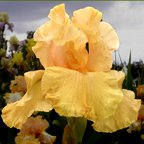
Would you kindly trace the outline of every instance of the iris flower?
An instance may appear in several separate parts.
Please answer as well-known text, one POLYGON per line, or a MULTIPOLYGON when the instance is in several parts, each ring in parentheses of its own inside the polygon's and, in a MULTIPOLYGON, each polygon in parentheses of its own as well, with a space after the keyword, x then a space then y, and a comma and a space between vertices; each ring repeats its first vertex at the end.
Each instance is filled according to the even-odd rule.
POLYGON ((111 70, 112 62, 112 52, 117 49, 119 45, 119 40, 117 34, 110 24, 102 21, 102 13, 92 7, 88 7, 74 11, 72 19, 70 19, 68 14, 65 11, 65 5, 61 4, 50 10, 49 20, 37 29, 34 35, 34 39, 37 43, 33 48, 34 53, 40 60, 45 69, 43 70, 28 72, 25 75, 27 86, 27 92, 21 100, 12 104, 8 104, 2 111, 2 116, 3 120, 8 126, 13 127, 21 128, 22 125, 31 114, 35 111, 43 111, 47 112, 53 109, 60 115, 68 117, 83 117, 93 122, 93 127, 96 131, 103 132, 113 132, 123 128, 127 127, 132 123, 137 120, 138 112, 140 105, 140 101, 135 99, 134 98, 134 93, 128 90, 122 89, 122 83, 125 76, 123 72, 119 71, 111 70))
POLYGON ((52 136, 46 132, 46 130, 49 126, 49 124, 44 118, 43 120, 41 116, 36 116, 38 117, 32 117, 28 118, 26 122, 22 127, 20 131, 17 135, 15 139, 16 144, 47 144, 45 143, 49 144, 53 144, 55 142, 56 138, 56 136, 52 136))
POLYGON ((25 78, 23 76, 19 75, 20 76, 15 76, 15 78, 16 79, 12 80, 11 81, 10 87, 11 93, 17 92, 20 92, 24 94, 26 93, 26 85, 25 78))
POLYGON ((144 96, 144 85, 138 85, 137 88, 137 97, 141 99, 142 99, 143 102, 144 96))

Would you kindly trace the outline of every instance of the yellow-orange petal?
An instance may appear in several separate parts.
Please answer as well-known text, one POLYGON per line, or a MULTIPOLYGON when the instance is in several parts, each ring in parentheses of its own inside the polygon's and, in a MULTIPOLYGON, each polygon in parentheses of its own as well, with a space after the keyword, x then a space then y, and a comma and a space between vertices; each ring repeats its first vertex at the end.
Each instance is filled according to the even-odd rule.
POLYGON ((60 115, 67 116, 71 116, 78 117, 83 116, 91 120, 98 118, 105 118, 115 113, 115 111, 117 108, 123 97, 123 94, 121 89, 119 88, 118 81, 114 76, 108 73, 100 72, 95 72, 81 73, 77 71, 67 69, 59 67, 51 67, 46 69, 42 79, 42 90, 44 95, 51 101, 54 108, 60 115))
POLYGON ((25 123, 28 117, 35 111, 45 111, 47 112, 51 110, 52 109, 51 105, 48 100, 45 99, 44 95, 42 95, 41 88, 41 77, 43 76, 43 72, 45 71, 40 70, 39 71, 31 72, 29 72, 25 73, 25 77, 27 85, 27 92, 23 97, 22 99, 14 103, 9 104, 5 107, 3 108, 2 113, 2 118, 5 123, 6 124, 10 127, 15 127, 20 129, 23 123, 25 123))
POLYGON ((119 44, 119 40, 117 35, 115 31, 110 25, 110 24, 104 22, 100 22, 97 28, 98 28, 98 33, 97 33, 93 35, 89 35, 89 55, 87 67, 90 71, 109 71, 111 69, 112 65, 112 54, 114 50, 118 48, 119 44))
POLYGON ((117 108, 114 114, 109 117, 105 119, 99 119, 95 120, 93 126, 96 131, 103 132, 114 132, 120 129, 126 128, 127 127, 138 119, 138 112, 142 101, 134 99, 134 93, 132 91, 126 90, 123 89, 124 96, 121 102, 117 108))
POLYGON ((61 4, 54 7, 54 8, 50 10, 50 14, 48 16, 53 22, 63 25, 63 23, 64 23, 69 20, 69 16, 68 15, 65 11, 65 5, 63 4, 61 4))
POLYGON ((97 24, 101 21, 102 17, 102 13, 96 9, 95 9, 92 7, 85 7, 87 8, 80 9, 73 12, 72 22, 79 28, 83 31, 88 35, 91 33, 92 34, 96 32, 97 32, 97 24))
POLYGON ((86 7, 86 8, 75 11, 74 14, 73 19, 72 19, 74 24, 78 27, 87 35, 89 47, 89 54, 87 67, 88 71, 107 71, 111 69, 112 65, 112 52, 118 48, 119 44, 119 40, 117 35, 115 31, 111 26, 111 25, 105 22, 100 22, 102 15, 99 11, 95 9, 90 7, 86 7), (85 15, 85 17, 81 16, 84 15, 85 15))
POLYGON ((66 67, 72 69, 81 69, 85 67, 87 63, 88 54, 85 47, 86 47, 87 39, 86 35, 80 30, 72 24, 66 15, 65 9, 64 5, 60 5, 55 7, 50 11, 50 12, 49 16, 51 20, 43 25, 39 28, 36 31, 34 35, 34 39, 37 43, 36 44, 33 48, 33 50, 36 55, 40 60, 42 64, 45 68, 49 66, 57 66, 66 67), (61 11, 60 13, 58 12, 61 11))
POLYGON ((99 25, 99 29, 100 35, 103 40, 105 44, 109 49, 110 50, 114 50, 118 49, 119 45, 119 40, 118 36, 116 32, 109 23, 104 22, 100 22, 99 25))
POLYGON ((39 58, 40 61, 43 66, 46 67, 55 65, 52 57, 52 50, 53 42, 51 41, 46 42, 45 40, 45 42, 37 41, 36 45, 33 47, 32 48, 32 49, 35 54, 37 58, 39 58))
POLYGON ((118 84, 119 88, 122 88, 122 85, 125 78, 125 73, 121 71, 112 70, 108 72, 110 74, 114 76, 115 78, 116 79, 117 79, 118 84))

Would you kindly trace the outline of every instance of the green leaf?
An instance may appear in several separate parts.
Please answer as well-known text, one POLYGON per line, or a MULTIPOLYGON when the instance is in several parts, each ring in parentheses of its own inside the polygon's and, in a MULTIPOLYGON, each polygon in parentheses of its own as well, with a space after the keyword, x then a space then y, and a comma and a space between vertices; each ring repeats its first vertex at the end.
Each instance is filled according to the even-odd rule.
POLYGON ((84 134, 87 124, 87 120, 84 118, 78 117, 80 118, 71 117, 69 118, 67 118, 68 124, 72 130, 74 138, 77 144, 82 143, 82 141, 84 134))
POLYGON ((140 74, 139 72, 138 81, 138 85, 141 85, 141 81, 142 79, 140 75, 140 74))
POLYGON ((132 90, 132 82, 133 84, 131 73, 131 51, 130 53, 128 67, 127 80, 127 88, 130 90, 132 90))
POLYGON ((128 69, 126 77, 124 83, 123 87, 126 89, 131 90, 135 92, 135 90, 132 77, 131 72, 131 52, 130 52, 128 65, 128 69))
POLYGON ((57 120, 55 120, 51 123, 58 126, 61 126, 60 122, 57 120))

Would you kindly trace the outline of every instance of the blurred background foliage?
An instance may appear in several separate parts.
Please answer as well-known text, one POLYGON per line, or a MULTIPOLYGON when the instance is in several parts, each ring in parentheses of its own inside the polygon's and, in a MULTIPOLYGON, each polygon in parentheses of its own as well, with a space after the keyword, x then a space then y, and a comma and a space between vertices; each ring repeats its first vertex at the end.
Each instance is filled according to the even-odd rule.
MULTIPOLYGON (((14 34, 8 41, 5 37, 5 32, 8 30, 13 32, 14 26, 9 20, 9 17, 7 13, 0 13, 0 114, 3 107, 10 101, 17 101, 20 97, 24 95, 25 91, 24 83, 21 83, 21 78, 18 78, 18 76, 23 76, 25 72, 33 70, 43 69, 43 68, 39 61, 35 56, 32 50, 32 48, 35 44, 33 37, 34 32, 32 31, 27 32, 27 38, 21 42, 14 34)), ((87 121, 86 129, 83 135, 82 142, 84 144, 144 144, 144 107, 142 107, 139 117, 138 122, 134 124, 128 128, 118 131, 114 133, 99 133, 93 130, 91 126, 91 122, 87 121)), ((135 62, 131 62, 131 52, 129 58, 129 63, 123 62, 120 57, 121 63, 118 64, 116 60, 114 62, 112 68, 119 71, 121 70, 125 72, 126 76, 123 84, 123 88, 129 89, 135 92, 137 98, 142 100, 142 104, 143 106, 144 95, 144 64, 142 60, 137 61, 135 62)), ((50 134, 56 136, 56 140, 55 143, 58 144, 64 143, 64 139, 69 136, 71 140, 70 140, 68 144, 74 144, 75 142, 71 134, 71 129, 67 126, 67 122, 66 118, 60 116, 53 110, 48 113, 42 112, 38 112, 33 114, 34 117, 40 115, 49 122, 49 127, 45 130, 50 134)), ((0 116, 0 144, 15 144, 15 138, 18 134, 19 130, 12 128, 7 127, 3 122, 0 116)))

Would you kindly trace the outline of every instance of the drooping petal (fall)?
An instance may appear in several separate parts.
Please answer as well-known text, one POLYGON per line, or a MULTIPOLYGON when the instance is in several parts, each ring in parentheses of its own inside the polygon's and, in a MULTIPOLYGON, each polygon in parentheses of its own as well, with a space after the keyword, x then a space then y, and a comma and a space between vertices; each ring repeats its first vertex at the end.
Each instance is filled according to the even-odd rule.
POLYGON ((122 85, 125 78, 125 73, 121 71, 112 70, 111 69, 108 73, 114 76, 118 83, 118 87, 122 89, 122 85))
POLYGON ((74 24, 78 27, 87 35, 89 47, 89 54, 87 67, 88 71, 107 71, 111 69, 112 65, 112 54, 113 50, 116 50, 119 46, 119 40, 117 35, 115 31, 111 26, 111 25, 105 22, 102 22, 100 21, 102 16, 101 12, 95 9, 90 7, 86 7, 86 8, 75 11, 74 14, 73 19, 72 19, 74 24), (81 16, 84 15, 85 15, 85 17, 81 16))
POLYGON ((71 117, 71 116, 78 117, 84 117, 94 122, 93 125, 96 131, 107 132, 113 132, 119 129, 125 128, 136 120, 138 115, 138 111, 140 106, 140 101, 134 99, 134 93, 130 91, 123 90, 121 89, 122 85, 122 81, 124 78, 124 73, 115 71, 109 71, 108 73, 102 72, 94 72, 80 73, 80 72, 59 67, 51 67, 46 69, 42 79, 42 90, 46 98, 50 99, 55 110, 61 115, 71 117))
POLYGON ((46 69, 42 79, 42 90, 46 98, 50 99, 54 108, 60 115, 69 116, 73 116, 77 117, 79 116, 83 116, 89 119, 105 118, 115 113, 115 111, 117 108, 123 97, 123 93, 118 84, 118 80, 110 74, 102 72, 97 72, 81 73, 77 71, 67 69, 59 67, 51 67, 46 69))
POLYGON ((65 11, 65 9, 64 5, 60 5, 55 7, 55 8, 51 10, 49 15, 50 21, 46 23, 36 30, 35 35, 34 33, 34 38, 37 42, 36 46, 32 48, 34 49, 33 50, 38 58, 39 58, 42 64, 45 68, 49 66, 59 66, 66 67, 72 69, 81 69, 85 66, 87 62, 88 54, 85 48, 87 42, 87 38, 85 34, 71 23, 65 11))
POLYGON ((48 100, 45 99, 44 95, 42 95, 41 86, 41 79, 44 72, 43 70, 38 70, 40 71, 30 72, 25 73, 25 77, 27 85, 27 92, 23 97, 22 99, 16 102, 8 104, 7 105, 2 111, 2 117, 4 122, 10 127, 15 127, 20 129, 22 125, 27 119, 34 111, 47 111, 47 112, 51 110, 52 109, 51 105, 48 100))
POLYGON ((117 129, 122 129, 127 127, 138 119, 138 113, 141 103, 141 101, 139 100, 135 100, 134 97, 134 93, 131 91, 127 90, 123 90, 123 92, 124 96, 122 101, 121 102, 118 106, 114 114, 111 116, 107 118, 102 120, 103 119, 98 119, 93 125, 94 129, 101 132, 102 131, 109 132, 113 132, 119 130, 117 129))

